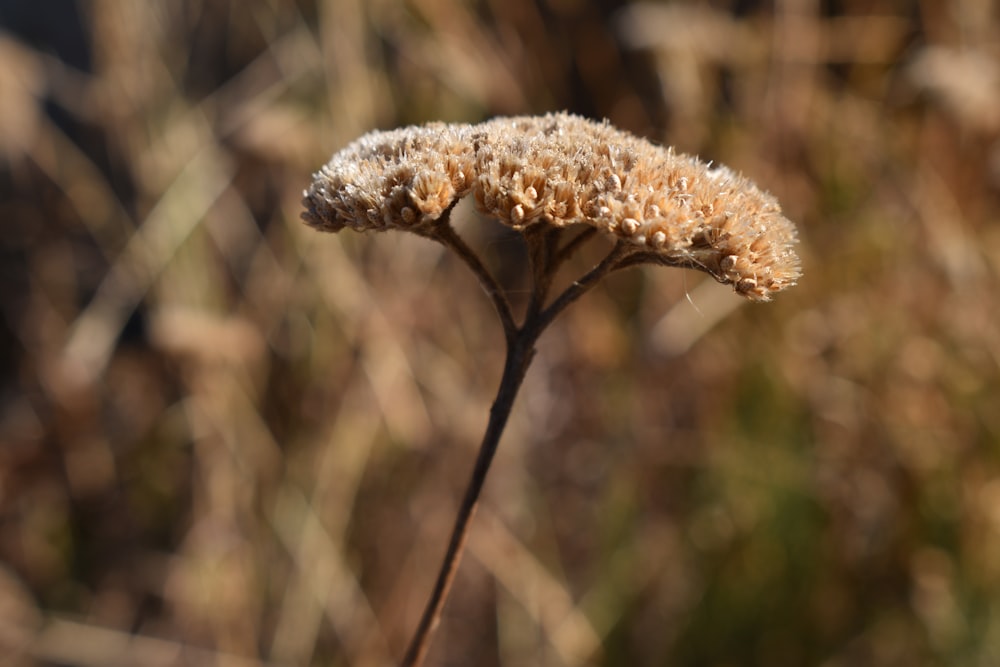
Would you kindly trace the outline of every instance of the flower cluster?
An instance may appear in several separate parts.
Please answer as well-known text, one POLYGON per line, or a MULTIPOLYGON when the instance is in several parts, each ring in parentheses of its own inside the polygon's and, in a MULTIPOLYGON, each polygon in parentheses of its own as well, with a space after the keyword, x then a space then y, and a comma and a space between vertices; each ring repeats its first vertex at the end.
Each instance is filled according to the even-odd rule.
POLYGON ((479 210, 519 230, 535 225, 565 226, 583 222, 625 241, 650 260, 702 269, 752 300, 768 300, 771 294, 793 284, 800 274, 795 228, 782 214, 776 199, 723 166, 713 167, 607 125, 564 113, 536 117, 499 118, 475 125, 437 123, 367 134, 333 156, 305 193, 305 222, 318 229, 335 232, 347 226, 358 231, 397 228, 423 232, 460 198, 473 192, 479 210))

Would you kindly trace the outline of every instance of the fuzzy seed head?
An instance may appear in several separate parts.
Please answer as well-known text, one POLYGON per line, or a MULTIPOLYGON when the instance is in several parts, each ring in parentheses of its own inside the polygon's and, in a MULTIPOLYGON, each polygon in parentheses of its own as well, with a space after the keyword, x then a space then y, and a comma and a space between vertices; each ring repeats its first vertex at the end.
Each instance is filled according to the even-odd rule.
POLYGON ((800 273, 796 228, 782 215, 777 200, 725 166, 712 166, 604 124, 560 112, 538 117, 501 117, 475 125, 435 123, 367 134, 340 151, 317 174, 305 194, 303 220, 321 231, 338 231, 346 227, 361 231, 401 228, 417 232, 439 218, 455 201, 471 192, 480 211, 520 231, 534 225, 565 226, 582 222, 630 243, 656 261, 703 270, 751 300, 768 301, 772 294, 794 284, 800 273))

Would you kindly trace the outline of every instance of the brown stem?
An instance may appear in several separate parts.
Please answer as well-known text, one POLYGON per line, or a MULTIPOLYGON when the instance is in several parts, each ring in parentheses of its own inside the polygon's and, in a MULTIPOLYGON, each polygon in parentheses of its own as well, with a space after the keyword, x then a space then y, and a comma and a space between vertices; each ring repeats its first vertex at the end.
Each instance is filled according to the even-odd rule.
POLYGON ((540 329, 544 329, 561 312, 600 281, 605 276, 626 264, 635 246, 624 241, 618 241, 614 247, 602 261, 581 278, 573 283, 539 315, 537 325, 540 329))
POLYGON ((595 236, 598 231, 596 227, 588 227, 580 232, 574 237, 563 247, 559 249, 554 259, 557 265, 559 265, 570 258, 576 250, 586 242, 595 236))
POLYGON ((450 224, 450 214, 454 206, 453 204, 435 223, 429 236, 440 242, 454 252, 470 268, 493 303, 501 322, 508 346, 511 342, 516 332, 516 325, 509 300, 492 273, 488 270, 479 257, 465 242, 458 234, 450 224))
POLYGON ((533 284, 532 294, 525 317, 525 325, 531 322, 542 309, 552 284, 557 267, 553 261, 562 231, 558 228, 543 227, 539 225, 525 230, 524 235, 528 249, 528 254, 531 267, 533 284))
POLYGON ((420 622, 401 664, 405 667, 418 667, 422 663, 430 644, 431 637, 440 621, 442 610, 457 571, 468 535, 469 524, 475 514, 482 488, 518 391, 534 354, 534 342, 522 330, 508 349, 504 372, 491 410, 488 424, 473 471, 455 521, 450 540, 434 589, 424 611, 420 622))
MULTIPOLYGON (((622 265, 629 256, 631 246, 620 241, 602 262, 568 288, 546 308, 543 304, 555 272, 562 260, 557 250, 559 234, 543 233, 537 236, 528 235, 528 239, 534 279, 533 294, 523 325, 519 328, 512 324, 507 337, 507 351, 504 369, 476 461, 456 518, 447 549, 433 590, 402 662, 402 667, 421 667, 459 566, 467 539, 470 523, 475 514, 484 483, 515 400, 535 352, 535 344, 544 330, 558 314, 592 287, 602 278, 622 265)), ((474 269, 482 266, 475 254, 461 243, 475 261, 465 260, 474 269)), ((508 322, 500 312, 506 331, 508 322)), ((493 277, 483 268, 485 275, 493 277)))

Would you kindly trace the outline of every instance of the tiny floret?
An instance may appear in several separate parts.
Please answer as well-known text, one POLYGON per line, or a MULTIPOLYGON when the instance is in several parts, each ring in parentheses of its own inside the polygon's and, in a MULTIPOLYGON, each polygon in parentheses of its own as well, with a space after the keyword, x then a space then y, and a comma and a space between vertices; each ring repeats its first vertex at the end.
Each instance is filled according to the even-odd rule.
POLYGON ((476 125, 435 123, 367 134, 339 151, 316 175, 305 195, 303 219, 317 230, 338 231, 346 227, 359 231, 401 229, 423 233, 459 199, 471 193, 480 211, 520 231, 536 225, 563 227, 573 224, 588 224, 631 245, 649 261, 701 269, 751 300, 769 300, 772 294, 794 284, 801 272, 794 248, 798 234, 773 197, 723 165, 709 165, 602 123, 563 113, 542 116, 500 117, 476 125))

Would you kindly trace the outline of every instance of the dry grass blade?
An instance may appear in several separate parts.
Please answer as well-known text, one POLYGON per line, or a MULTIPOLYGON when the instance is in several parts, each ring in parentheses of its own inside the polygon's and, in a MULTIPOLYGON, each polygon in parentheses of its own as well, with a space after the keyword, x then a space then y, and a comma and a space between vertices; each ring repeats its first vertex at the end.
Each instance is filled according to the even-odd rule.
POLYGON ((492 0, 393 0, 0 2, 0 663, 29 667, 58 664, 310 664, 380 663, 402 655, 426 598, 496 389, 504 354, 527 313, 544 313, 621 240, 632 261, 655 260, 656 232, 702 270, 724 268, 697 240, 653 227, 684 200, 632 185, 621 159, 666 146, 753 177, 801 227, 805 279, 761 309, 693 271, 614 271, 548 327, 507 426, 456 585, 426 665, 510 664, 1000 665, 1000 309, 1000 154, 997 3, 988 1, 691 2, 492 0), (500 117, 524 119, 519 138, 442 155, 435 170, 396 191, 424 234, 318 236, 299 222, 304 176, 366 132, 442 121, 482 137, 499 132, 500 117), (571 132, 581 117, 598 119, 655 147, 606 157, 593 192, 568 187, 572 158, 547 127, 571 132), (453 238, 433 215, 450 200, 449 186, 466 199, 452 211, 453 238), (544 227, 530 254, 522 236, 544 227), (439 178, 457 164, 468 180, 439 178))
POLYGON ((205 649, 173 641, 138 635, 55 617, 48 619, 45 628, 35 640, 31 650, 33 657, 40 661, 83 667, 110 667, 131 665, 137 667, 156 667, 164 665, 181 664, 199 667, 279 667, 286 663, 274 663, 205 649))
POLYGON ((206 148, 192 160, 132 237, 125 249, 106 276, 93 301, 73 325, 73 331, 64 352, 64 380, 75 386, 86 386, 92 383, 105 368, 119 334, 136 306, 161 272, 231 181, 230 169, 213 148, 206 148))
POLYGON ((563 582, 558 581, 503 524, 492 512, 482 511, 470 538, 470 551, 513 596, 541 629, 563 663, 569 666, 590 664, 600 651, 602 638, 583 612, 575 605, 563 582))

